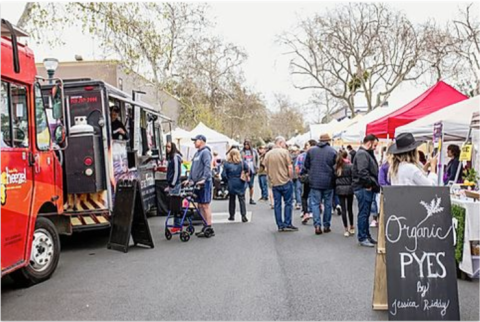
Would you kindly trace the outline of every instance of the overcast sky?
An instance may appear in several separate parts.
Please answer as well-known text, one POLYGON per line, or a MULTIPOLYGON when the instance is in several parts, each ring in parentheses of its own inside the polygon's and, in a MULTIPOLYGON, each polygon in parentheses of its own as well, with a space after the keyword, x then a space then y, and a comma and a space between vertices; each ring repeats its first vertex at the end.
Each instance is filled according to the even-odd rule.
MULTIPOLYGON (((307 2, 281 2, 271 1, 261 2, 233 1, 208 2, 211 7, 210 11, 216 22, 216 30, 224 39, 244 48, 248 54, 249 58, 244 67, 247 83, 250 87, 263 94, 269 103, 273 102, 274 93, 284 93, 300 105, 306 104, 310 93, 294 89, 288 71, 288 61, 282 54, 282 50, 275 42, 275 37, 283 31, 288 30, 299 16, 304 16, 314 12, 323 12, 327 8, 331 8, 336 3, 315 1, 307 2)), ((100 59, 100 50, 96 48, 90 36, 84 35, 78 30, 70 30, 63 32, 66 46, 47 49, 45 45, 39 46, 32 42, 28 44, 35 52, 37 62, 48 56, 56 57, 62 61, 73 61, 76 54, 82 55, 85 60, 100 59)), ((433 2, 405 1, 401 2, 388 2, 391 7, 401 10, 416 24, 425 21, 429 18, 433 18, 440 22, 444 22, 451 18, 464 3, 455 1, 433 2)), ((389 100, 390 106, 402 106, 426 90, 425 86, 412 84, 403 86, 396 90, 389 100)), ((26 2, 1 3, 1 16, 12 22, 17 22, 26 2)))

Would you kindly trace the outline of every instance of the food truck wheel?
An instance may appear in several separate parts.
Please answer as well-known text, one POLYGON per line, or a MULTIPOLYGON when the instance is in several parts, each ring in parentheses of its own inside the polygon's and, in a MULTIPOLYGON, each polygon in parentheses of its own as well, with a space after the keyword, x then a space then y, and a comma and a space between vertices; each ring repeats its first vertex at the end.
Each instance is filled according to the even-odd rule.
POLYGON ((35 224, 35 230, 33 236, 31 252, 29 264, 25 267, 12 273, 12 277, 15 281, 23 286, 30 286, 44 281, 50 278, 57 267, 60 255, 60 241, 59 236, 54 224, 48 219, 44 217, 38 217, 35 224))

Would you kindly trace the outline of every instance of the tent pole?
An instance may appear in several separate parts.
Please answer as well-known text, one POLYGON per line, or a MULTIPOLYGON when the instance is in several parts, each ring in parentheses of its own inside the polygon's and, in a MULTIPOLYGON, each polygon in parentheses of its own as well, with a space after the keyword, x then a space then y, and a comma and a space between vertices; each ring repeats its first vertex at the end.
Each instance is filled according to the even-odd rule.
MULTIPOLYGON (((461 167, 461 163, 460 163, 457 169, 454 181, 455 184, 458 181, 460 173, 461 167)), ((470 125, 469 130, 465 143, 464 141, 464 145, 468 143, 471 139, 472 129, 472 125, 471 127, 470 125)), ((462 161, 458 161, 460 162, 462 161)))

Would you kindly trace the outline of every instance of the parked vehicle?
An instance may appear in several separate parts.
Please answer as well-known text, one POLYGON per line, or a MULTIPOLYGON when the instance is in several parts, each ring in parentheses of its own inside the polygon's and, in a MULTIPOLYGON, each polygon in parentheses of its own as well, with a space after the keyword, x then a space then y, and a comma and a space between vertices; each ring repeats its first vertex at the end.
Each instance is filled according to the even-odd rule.
POLYGON ((1 28, 1 141, 1 263, 2 275, 11 274, 12 278, 24 285, 29 285, 44 281, 54 273, 60 257, 60 243, 59 234, 72 234, 69 218, 63 215, 63 191, 62 168, 59 157, 66 147, 63 100, 63 85, 60 79, 53 79, 53 84, 48 91, 43 93, 50 105, 45 105, 42 96, 41 80, 37 76, 33 51, 17 41, 17 37, 26 37, 26 34, 2 19, 1 28), (47 109, 54 122, 53 137, 47 121, 47 109))
MULTIPOLYGON (((68 121, 68 146, 65 150, 63 158, 64 184, 64 204, 65 214, 70 217, 73 231, 98 229, 110 227, 110 219, 113 209, 115 187, 119 179, 139 179, 141 186, 141 192, 145 210, 149 212, 156 212, 155 171, 166 172, 165 163, 162 121, 170 121, 152 107, 143 102, 135 101, 126 93, 100 80, 84 79, 66 80, 63 81, 68 121), (119 119, 127 131, 126 139, 113 139, 112 122, 109 110, 115 106, 119 111, 119 119)), ((49 87, 44 87, 44 100, 48 99, 49 87)))

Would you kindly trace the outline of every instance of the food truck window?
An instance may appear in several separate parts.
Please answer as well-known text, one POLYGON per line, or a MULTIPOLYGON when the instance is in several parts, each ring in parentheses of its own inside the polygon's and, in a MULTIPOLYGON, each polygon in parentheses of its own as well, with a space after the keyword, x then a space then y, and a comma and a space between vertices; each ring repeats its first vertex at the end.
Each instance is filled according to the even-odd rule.
POLYGON ((28 138, 28 121, 26 88, 22 86, 11 84, 10 89, 12 105, 12 114, 13 136, 13 143, 15 147, 29 147, 28 138))
POLYGON ((1 132, 2 138, 0 142, 1 147, 12 147, 11 140, 11 122, 10 117, 9 98, 9 94, 8 83, 2 81, 1 84, 1 132))
POLYGON ((40 86, 37 82, 35 85, 35 114, 36 132, 36 136, 37 146, 39 150, 47 150, 50 148, 51 136, 49 128, 49 125, 40 86))

